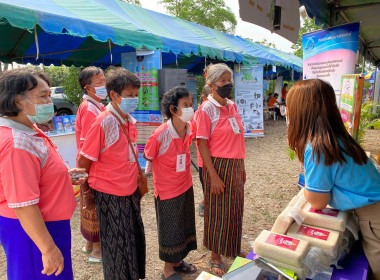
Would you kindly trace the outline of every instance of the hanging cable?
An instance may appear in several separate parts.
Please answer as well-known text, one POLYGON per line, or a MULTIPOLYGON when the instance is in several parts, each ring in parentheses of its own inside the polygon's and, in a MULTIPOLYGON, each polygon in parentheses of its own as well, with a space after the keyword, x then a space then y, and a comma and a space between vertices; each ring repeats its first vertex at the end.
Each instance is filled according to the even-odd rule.
POLYGON ((112 52, 111 45, 111 41, 112 40, 108 39, 109 45, 110 57, 111 63, 112 65, 112 52))
POLYGON ((37 32, 36 25, 34 25, 34 28, 35 40, 37 53, 36 60, 40 59, 39 58, 39 46, 37 32))

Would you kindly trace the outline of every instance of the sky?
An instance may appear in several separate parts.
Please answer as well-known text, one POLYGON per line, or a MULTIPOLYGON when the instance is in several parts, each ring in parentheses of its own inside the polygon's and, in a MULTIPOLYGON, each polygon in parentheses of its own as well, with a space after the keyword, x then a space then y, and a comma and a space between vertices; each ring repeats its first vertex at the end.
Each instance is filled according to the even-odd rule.
MULTIPOLYGON (((275 44, 276 48, 282 51, 289 53, 293 51, 291 47, 293 43, 286 39, 276 34, 272 33, 268 30, 261 27, 257 25, 242 21, 239 15, 239 5, 238 0, 225 0, 226 6, 230 7, 232 11, 235 15, 237 22, 236 30, 234 34, 244 38, 249 38, 255 41, 263 41, 264 39, 275 44)), ((159 3, 159 0, 140 0, 142 7, 148 9, 161 13, 167 14, 165 7, 159 3)))

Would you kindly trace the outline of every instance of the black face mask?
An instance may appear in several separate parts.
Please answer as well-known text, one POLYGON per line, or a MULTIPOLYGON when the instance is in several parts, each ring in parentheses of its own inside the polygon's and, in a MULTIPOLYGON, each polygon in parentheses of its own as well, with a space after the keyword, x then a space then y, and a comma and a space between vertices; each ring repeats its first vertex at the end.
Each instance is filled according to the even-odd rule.
POLYGON ((222 87, 218 87, 217 92, 218 93, 220 97, 225 98, 230 98, 231 90, 232 92, 233 85, 234 84, 230 83, 222 87))

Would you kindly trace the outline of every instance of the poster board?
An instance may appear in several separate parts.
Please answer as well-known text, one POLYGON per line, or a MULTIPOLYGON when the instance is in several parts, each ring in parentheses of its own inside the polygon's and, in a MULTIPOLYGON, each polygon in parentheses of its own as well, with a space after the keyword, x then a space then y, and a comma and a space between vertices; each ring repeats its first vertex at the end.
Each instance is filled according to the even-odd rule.
POLYGON ((341 87, 340 110, 341 116, 344 124, 346 128, 353 138, 357 140, 359 128, 360 117, 362 98, 364 83, 364 78, 359 74, 352 75, 343 75, 341 81, 341 87))
POLYGON ((161 125, 161 114, 159 110, 158 76, 158 69, 161 69, 161 50, 154 50, 156 51, 151 51, 145 55, 137 55, 136 52, 123 53, 121 54, 122 66, 123 67, 134 73, 139 77, 141 84, 139 91, 139 104, 135 112, 131 114, 137 121, 136 126, 138 133, 137 143, 139 155, 139 160, 140 166, 145 167, 146 161, 143 157, 143 153, 148 139, 156 128, 161 125))
POLYGON ((304 80, 314 78, 318 78, 330 83, 334 89, 336 97, 337 104, 340 104, 341 80, 342 76, 346 74, 351 74, 355 73, 355 64, 359 38, 359 33, 360 23, 356 22, 308 33, 302 36, 303 54, 303 76, 304 80))
POLYGON ((253 65, 248 67, 244 67, 239 65, 235 65, 234 77, 235 87, 234 86, 235 94, 235 101, 244 126, 244 136, 247 137, 263 136, 264 134, 263 100, 264 91, 263 90, 263 65, 253 65))

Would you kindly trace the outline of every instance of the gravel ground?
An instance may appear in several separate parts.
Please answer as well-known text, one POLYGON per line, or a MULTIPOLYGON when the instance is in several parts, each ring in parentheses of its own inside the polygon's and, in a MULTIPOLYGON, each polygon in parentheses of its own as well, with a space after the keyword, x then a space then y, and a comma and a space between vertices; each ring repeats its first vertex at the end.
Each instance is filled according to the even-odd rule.
MULTIPOLYGON (((286 153, 287 141, 286 137, 287 133, 285 121, 280 120, 275 122, 273 127, 271 122, 265 123, 265 137, 246 139, 246 162, 247 182, 245 186, 245 202, 242 247, 244 251, 251 251, 250 241, 253 241, 262 230, 270 229, 278 214, 284 209, 288 202, 298 191, 297 183, 300 164, 296 160, 289 161, 286 153)), ((158 253, 157 233, 154 206, 154 198, 151 190, 142 200, 142 214, 144 222, 147 245, 147 252, 146 279, 161 279, 163 262, 159 260, 158 253)), ((82 280, 89 279, 103 279, 101 264, 87 264, 88 256, 82 253, 81 248, 86 244, 79 231, 79 211, 77 207, 71 221, 72 231, 72 254, 74 274, 74 278, 82 280)), ((208 261, 210 253, 202 246, 203 230, 203 218, 198 216, 198 207, 196 207, 196 221, 198 244, 198 250, 190 253, 186 260, 197 266, 198 270, 195 274, 183 276, 184 280, 196 279, 201 271, 209 271, 208 261)), ((364 146, 366 151, 370 151, 374 156, 380 151, 380 130, 367 130, 364 146)), ((198 179, 198 173, 193 168, 193 179, 196 204, 202 199, 201 185, 198 179)), ((6 267, 5 256, 1 247, 0 252, 0 280, 6 279, 5 273, 6 267)), ((233 262, 233 258, 223 258, 228 266, 233 262)), ((192 158, 196 159, 195 147, 192 146, 192 158)), ((149 185, 152 189, 152 181, 150 176, 149 185)))

